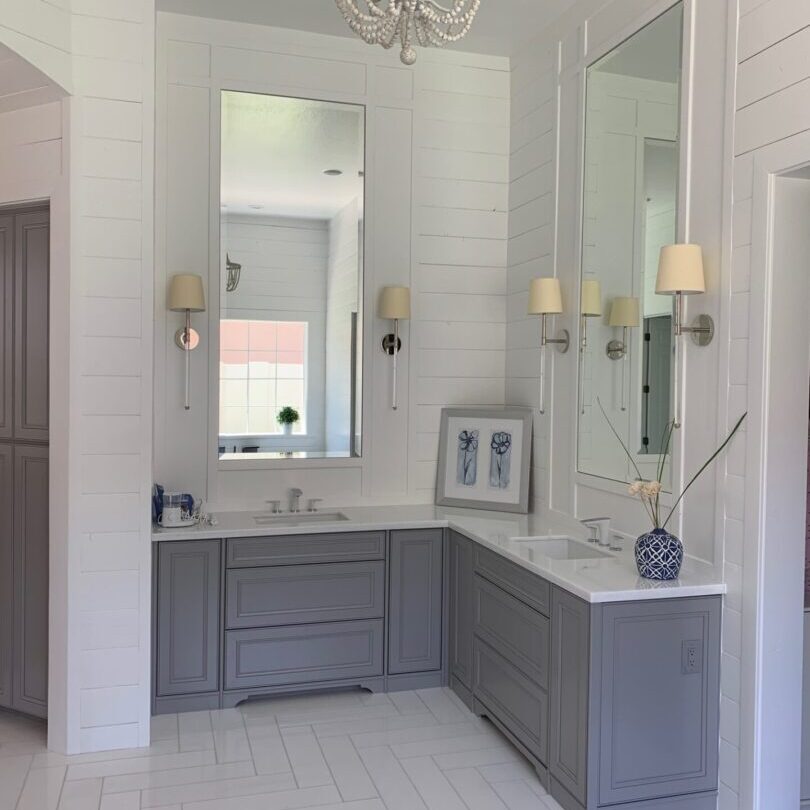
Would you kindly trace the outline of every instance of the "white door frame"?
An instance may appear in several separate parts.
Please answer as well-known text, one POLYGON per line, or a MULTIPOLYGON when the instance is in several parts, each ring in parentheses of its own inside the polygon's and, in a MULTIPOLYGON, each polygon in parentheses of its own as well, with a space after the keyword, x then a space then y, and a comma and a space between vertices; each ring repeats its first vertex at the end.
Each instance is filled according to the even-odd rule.
POLYGON ((807 399, 810 334, 808 283, 805 277, 785 272, 784 263, 777 268, 774 216, 782 177, 810 163, 810 133, 804 133, 761 149, 754 155, 751 230, 751 269, 748 358, 748 416, 745 433, 746 455, 742 605, 740 806, 744 808, 799 807, 800 715, 802 693, 804 530, 801 543, 791 543, 786 527, 805 521, 807 430, 807 399))

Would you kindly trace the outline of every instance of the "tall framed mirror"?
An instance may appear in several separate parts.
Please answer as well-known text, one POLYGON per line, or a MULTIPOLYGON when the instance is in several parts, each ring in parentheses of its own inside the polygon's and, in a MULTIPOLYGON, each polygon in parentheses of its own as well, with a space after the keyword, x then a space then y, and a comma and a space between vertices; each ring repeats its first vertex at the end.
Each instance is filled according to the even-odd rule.
POLYGON ((678 183, 680 158, 680 92, 682 64, 683 7, 679 2, 589 67, 586 76, 586 95, 581 274, 583 337, 580 347, 577 447, 577 472, 620 482, 636 479, 638 469, 646 480, 660 477, 665 489, 671 489, 671 457, 661 452, 662 437, 672 413, 673 374, 672 297, 654 293, 660 247, 677 241, 678 183), (634 459, 631 463, 611 430, 611 424, 634 459))
POLYGON ((362 455, 362 377, 365 109, 357 105, 225 90, 221 96, 220 273, 218 447, 220 459, 350 458, 362 455))

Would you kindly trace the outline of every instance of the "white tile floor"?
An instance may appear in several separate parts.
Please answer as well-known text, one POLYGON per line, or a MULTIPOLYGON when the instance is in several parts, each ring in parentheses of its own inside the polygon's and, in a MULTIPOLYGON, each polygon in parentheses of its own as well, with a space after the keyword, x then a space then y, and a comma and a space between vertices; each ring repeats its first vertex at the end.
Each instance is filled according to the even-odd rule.
POLYGON ((45 750, 45 724, 0 711, 0 810, 138 810, 155 807, 164 810, 289 810, 314 807, 335 810, 561 810, 544 791, 530 766, 488 722, 474 717, 449 690, 435 689, 377 695, 357 692, 281 698, 247 704, 238 709, 162 716, 153 720, 153 740, 150 748, 66 757, 45 750))

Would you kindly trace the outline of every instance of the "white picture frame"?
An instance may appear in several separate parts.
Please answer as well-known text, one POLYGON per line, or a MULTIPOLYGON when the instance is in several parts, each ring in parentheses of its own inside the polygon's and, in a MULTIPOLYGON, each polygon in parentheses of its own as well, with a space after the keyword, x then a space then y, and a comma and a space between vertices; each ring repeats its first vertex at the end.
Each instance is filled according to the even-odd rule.
POLYGON ((436 495, 437 505, 462 507, 520 513, 528 513, 530 464, 533 420, 531 408, 443 408, 441 418, 436 495))

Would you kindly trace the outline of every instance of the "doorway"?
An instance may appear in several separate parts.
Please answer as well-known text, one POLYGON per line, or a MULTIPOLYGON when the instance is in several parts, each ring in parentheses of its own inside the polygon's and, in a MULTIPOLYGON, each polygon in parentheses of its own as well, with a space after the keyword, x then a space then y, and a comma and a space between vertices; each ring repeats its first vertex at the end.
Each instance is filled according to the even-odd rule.
POLYGON ((48 205, 0 208, 0 427, 0 707, 43 718, 47 716, 48 680, 49 558, 49 298, 50 213, 48 205))

